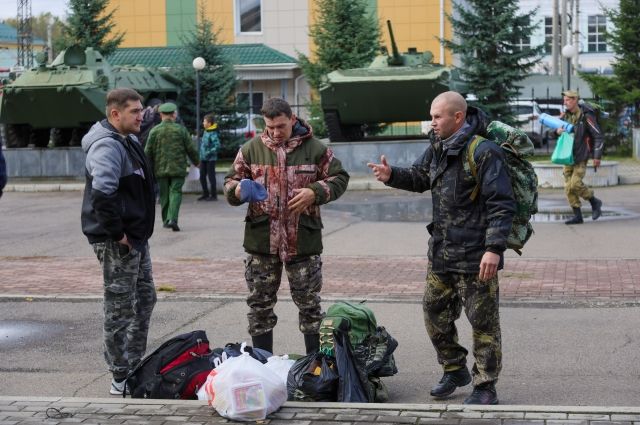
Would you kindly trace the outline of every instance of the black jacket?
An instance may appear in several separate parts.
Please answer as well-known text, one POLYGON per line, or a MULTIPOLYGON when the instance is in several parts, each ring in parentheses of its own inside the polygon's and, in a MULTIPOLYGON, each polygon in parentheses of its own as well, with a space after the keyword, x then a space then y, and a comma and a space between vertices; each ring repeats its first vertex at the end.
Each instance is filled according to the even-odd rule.
POLYGON ((575 164, 587 161, 591 157, 597 159, 601 159, 603 152, 604 137, 601 129, 598 124, 595 111, 588 104, 579 105, 581 112, 580 117, 574 127, 574 134, 573 155, 575 164))
POLYGON ((139 250, 146 244, 153 232, 155 216, 155 178, 141 145, 134 136, 123 137, 104 119, 92 127, 82 141, 82 146, 87 155, 85 166, 86 183, 83 200, 81 216, 82 228, 90 243, 102 242, 108 239, 119 241, 125 234, 133 247, 139 250))
POLYGON ((434 272, 478 273, 481 259, 485 252, 490 251, 501 255, 499 269, 503 264, 503 256, 516 207, 508 172, 504 163, 504 156, 500 147, 494 143, 484 142, 479 144, 474 155, 480 182, 480 193, 474 202, 470 198, 476 183, 465 158, 468 145, 478 133, 483 134, 486 121, 478 127, 476 122, 463 128, 456 134, 448 148, 443 148, 440 141, 429 144, 423 155, 409 168, 392 167, 391 179, 386 184, 396 188, 418 192, 431 190, 433 202, 433 221, 427 227, 430 234, 428 256, 434 272))

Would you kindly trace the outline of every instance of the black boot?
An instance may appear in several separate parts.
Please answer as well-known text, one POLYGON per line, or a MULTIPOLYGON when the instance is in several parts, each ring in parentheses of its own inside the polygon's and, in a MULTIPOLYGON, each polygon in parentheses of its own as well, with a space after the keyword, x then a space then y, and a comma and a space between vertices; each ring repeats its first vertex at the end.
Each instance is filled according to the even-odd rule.
POLYGON ((273 354, 273 331, 271 330, 263 334, 256 336, 252 336, 252 342, 253 348, 259 348, 267 351, 273 354))
POLYGON ((435 398, 443 398, 452 394, 456 389, 456 388, 468 385, 473 380, 466 366, 465 366, 460 369, 449 372, 445 372, 439 383, 434 386, 430 391, 430 395, 435 398))
POLYGON ((602 201, 597 198, 594 195, 589 201, 591 205, 592 209, 592 220, 596 220, 600 217, 602 213, 601 209, 602 205, 602 201))
POLYGON ((306 351, 307 356, 308 355, 314 353, 318 353, 320 345, 319 334, 304 334, 304 339, 306 351))
POLYGON ((495 386, 494 382, 489 382, 474 387, 474 389, 471 395, 465 399, 464 404, 491 405, 495 405, 499 403, 495 386))
POLYGON ((581 210, 580 208, 575 208, 574 206, 573 210, 574 214, 574 217, 566 221, 565 220, 565 224, 570 225, 577 224, 581 224, 583 223, 583 219, 582 215, 581 210))

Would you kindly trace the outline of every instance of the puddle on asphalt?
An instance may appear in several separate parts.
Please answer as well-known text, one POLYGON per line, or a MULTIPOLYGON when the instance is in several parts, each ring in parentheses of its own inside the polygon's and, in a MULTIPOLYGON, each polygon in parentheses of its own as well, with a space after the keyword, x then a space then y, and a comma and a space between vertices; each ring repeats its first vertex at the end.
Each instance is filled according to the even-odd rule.
POLYGON ((35 340, 41 341, 47 339, 64 331, 64 326, 57 324, 52 324, 29 321, 2 321, 0 324, 0 348, 5 348, 23 345, 35 340))
MULTIPOLYGON (((338 202, 328 204, 322 208, 337 211, 349 212, 366 221, 383 222, 420 222, 429 223, 432 219, 432 203, 430 198, 410 199, 388 199, 378 200, 368 203, 356 203, 338 202)), ((535 215, 532 220, 537 223, 563 223, 574 215, 566 207, 555 205, 542 201, 539 205, 539 213, 535 215)), ((600 220, 605 221, 619 219, 638 218, 640 215, 630 211, 621 209, 603 209, 600 220)), ((583 210, 583 217, 590 220, 592 215, 588 208, 583 210)))

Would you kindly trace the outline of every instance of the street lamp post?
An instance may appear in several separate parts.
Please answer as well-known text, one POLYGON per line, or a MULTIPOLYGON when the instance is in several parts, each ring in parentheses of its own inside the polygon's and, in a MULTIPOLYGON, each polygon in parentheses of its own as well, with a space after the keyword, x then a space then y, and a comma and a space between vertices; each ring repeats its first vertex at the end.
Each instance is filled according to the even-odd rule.
POLYGON ((575 46, 571 44, 568 44, 563 47, 561 52, 563 57, 566 59, 567 67, 566 65, 567 81, 567 85, 566 89, 569 90, 571 89, 571 83, 570 78, 571 80, 572 66, 572 58, 577 55, 577 50, 575 46))
POLYGON ((200 138, 200 89, 199 72, 206 66, 206 62, 204 58, 200 57, 195 57, 197 58, 193 59, 192 65, 195 70, 196 80, 196 140, 199 146, 200 138))

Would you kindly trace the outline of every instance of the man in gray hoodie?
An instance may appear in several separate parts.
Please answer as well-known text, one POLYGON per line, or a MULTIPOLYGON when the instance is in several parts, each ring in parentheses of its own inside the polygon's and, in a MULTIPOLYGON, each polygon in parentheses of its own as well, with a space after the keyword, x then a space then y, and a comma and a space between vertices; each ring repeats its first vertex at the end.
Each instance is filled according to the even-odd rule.
POLYGON ((129 371, 139 363, 145 353, 150 319, 156 300, 148 242, 153 232, 155 213, 154 175, 140 143, 134 135, 139 132, 143 114, 142 97, 133 89, 122 88, 112 90, 107 94, 106 119, 93 125, 82 141, 82 148, 87 155, 85 166, 86 184, 81 212, 82 230, 88 239, 103 269, 104 287, 104 323, 103 334, 105 359, 113 376, 110 393, 114 395, 122 395, 125 390, 125 379, 129 371))

